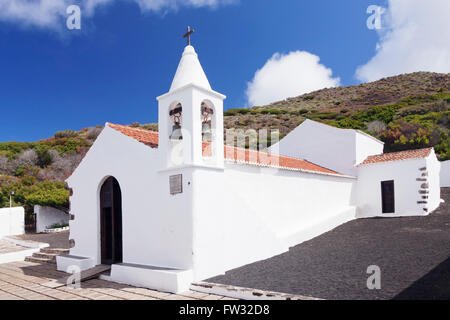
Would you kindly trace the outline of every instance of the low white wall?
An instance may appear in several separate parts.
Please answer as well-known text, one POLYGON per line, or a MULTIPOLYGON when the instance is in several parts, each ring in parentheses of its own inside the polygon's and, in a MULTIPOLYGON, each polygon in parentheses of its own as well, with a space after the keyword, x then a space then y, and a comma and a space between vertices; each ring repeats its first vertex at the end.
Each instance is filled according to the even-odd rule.
POLYGON ((54 224, 69 224, 69 215, 63 211, 50 207, 44 207, 37 205, 34 208, 34 212, 36 215, 36 232, 39 233, 44 231, 45 229, 54 224))
POLYGON ((23 207, 15 207, 11 208, 6 208, 0 209, 0 238, 5 236, 14 235, 19 235, 25 233, 25 212, 23 207))
POLYGON ((443 187, 450 187, 450 160, 445 161, 441 162, 440 181, 440 186, 443 187))
POLYGON ((18 251, 7 253, 0 254, 0 264, 9 263, 13 262, 24 261, 25 258, 33 255, 33 253, 38 252, 41 250, 38 248, 36 249, 29 249, 18 251))
POLYGON ((356 217, 356 211, 352 205, 353 189, 356 179, 304 173, 284 170, 275 171, 271 169, 245 165, 228 165, 224 172, 203 170, 197 170, 194 175, 194 248, 193 252, 194 262, 194 281, 202 280, 240 266, 270 257, 287 251, 289 247, 310 239, 356 217))

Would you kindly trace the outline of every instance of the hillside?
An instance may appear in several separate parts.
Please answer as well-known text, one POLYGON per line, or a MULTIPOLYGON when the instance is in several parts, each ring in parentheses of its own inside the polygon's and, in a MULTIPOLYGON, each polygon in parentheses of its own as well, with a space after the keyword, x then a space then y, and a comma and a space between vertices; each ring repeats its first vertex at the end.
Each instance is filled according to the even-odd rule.
POLYGON ((250 128, 257 129, 268 128, 280 130, 280 134, 282 138, 307 118, 334 126, 344 128, 361 129, 385 142, 385 152, 434 146, 442 161, 450 158, 449 134, 450 80, 450 74, 442 74, 420 72, 392 77, 369 83, 353 86, 324 89, 281 101, 265 106, 242 109, 230 109, 225 112, 225 128, 246 129, 250 128))
MULTIPOLYGON (((264 106, 241 109, 229 109, 224 114, 224 128, 249 129, 278 129, 282 138, 307 118, 325 123, 336 127, 362 129, 385 142, 385 152, 433 146, 441 160, 450 159, 449 119, 450 115, 450 74, 442 74, 419 72, 392 77, 369 83, 353 86, 324 89, 264 106)), ((0 144, 0 208, 8 205, 10 191, 15 191, 15 203, 25 205, 29 212, 34 204, 50 205, 63 208, 67 207, 68 193, 62 182, 77 166, 102 129, 102 125, 84 129, 80 131, 67 130, 55 133, 54 137, 30 143, 6 142, 0 144)), ((157 124, 143 124, 135 123, 131 125, 157 131, 157 124)))

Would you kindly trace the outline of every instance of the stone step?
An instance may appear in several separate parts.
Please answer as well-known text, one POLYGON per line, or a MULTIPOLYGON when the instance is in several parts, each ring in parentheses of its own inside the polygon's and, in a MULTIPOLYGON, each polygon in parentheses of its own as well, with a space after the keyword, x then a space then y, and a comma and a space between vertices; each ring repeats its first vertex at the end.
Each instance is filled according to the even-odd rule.
POLYGON ((42 248, 40 251, 41 253, 56 254, 56 255, 69 254, 70 249, 54 248, 42 248))
POLYGON ((51 259, 49 260, 56 261, 56 256, 60 255, 58 254, 47 253, 41 252, 34 252, 32 256, 36 258, 51 259))
POLYGON ((50 260, 52 259, 40 258, 30 256, 25 258, 25 261, 37 263, 41 263, 56 264, 56 261, 50 260))

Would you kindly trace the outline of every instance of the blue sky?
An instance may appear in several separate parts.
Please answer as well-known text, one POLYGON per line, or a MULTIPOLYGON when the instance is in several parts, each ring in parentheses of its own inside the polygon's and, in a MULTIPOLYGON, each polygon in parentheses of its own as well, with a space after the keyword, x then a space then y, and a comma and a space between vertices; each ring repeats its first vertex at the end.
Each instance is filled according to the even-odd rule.
MULTIPOLYGON (((366 22, 368 16, 366 10, 369 5, 389 6, 386 1, 374 0, 321 1, 305 0, 242 0, 216 6, 202 5, 200 0, 193 5, 181 5, 175 9, 167 7, 147 11, 131 0, 114 1, 98 6, 92 14, 82 14, 82 30, 65 29, 65 16, 56 16, 55 22, 39 25, 21 17, 2 15, 2 1, 6 3, 11 0, 0 0, 0 131, 0 141, 33 141, 51 136, 58 130, 77 129, 107 122, 127 124, 137 121, 141 123, 157 122, 157 104, 155 97, 168 91, 185 43, 182 35, 189 24, 196 30, 192 40, 213 89, 226 95, 225 108, 248 106, 247 86, 256 74, 276 52, 283 56, 296 51, 305 51, 320 58, 320 64, 332 71, 332 77, 339 78, 340 85, 359 84, 364 77, 356 75, 358 67, 366 64, 377 54, 376 46, 380 39, 380 32, 367 29, 366 22)), ((439 66, 437 71, 447 72, 447 66, 439 66)))

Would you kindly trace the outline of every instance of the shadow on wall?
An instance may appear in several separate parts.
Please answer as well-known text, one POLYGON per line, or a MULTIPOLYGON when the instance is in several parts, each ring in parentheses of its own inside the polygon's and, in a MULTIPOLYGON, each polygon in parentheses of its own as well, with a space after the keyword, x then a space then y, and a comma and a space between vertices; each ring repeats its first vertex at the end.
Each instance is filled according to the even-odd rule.
POLYGON ((424 299, 429 300, 446 300, 450 299, 450 257, 444 261, 424 276, 415 282, 409 287, 401 292, 392 299, 397 300, 412 300, 410 299, 420 300, 424 299))

